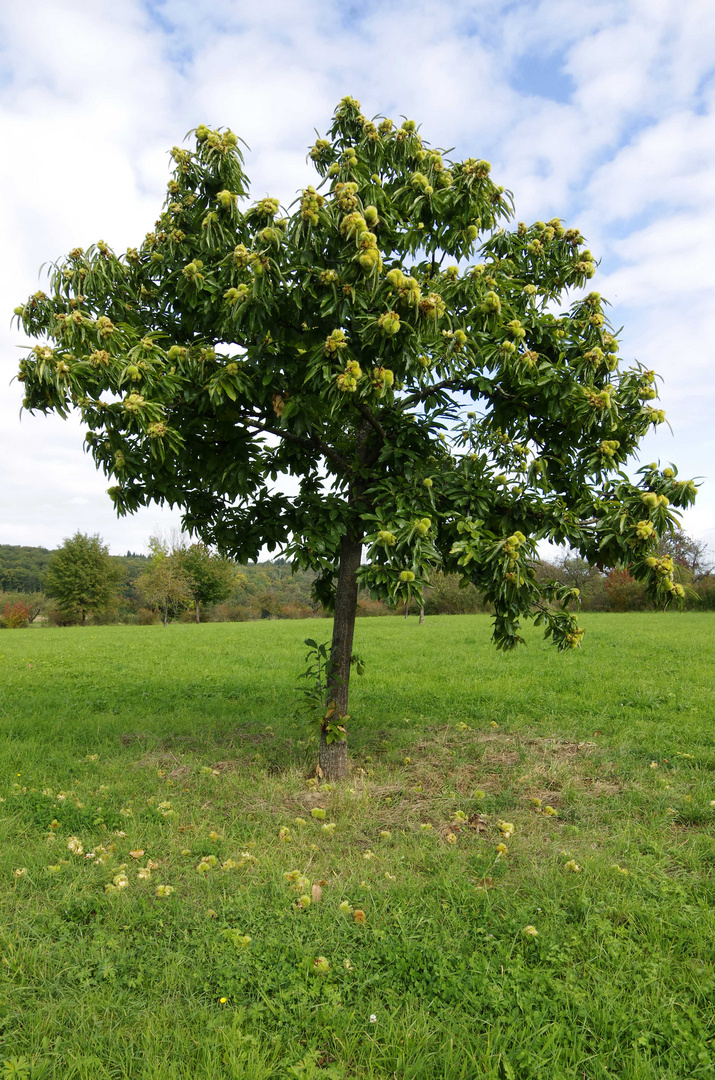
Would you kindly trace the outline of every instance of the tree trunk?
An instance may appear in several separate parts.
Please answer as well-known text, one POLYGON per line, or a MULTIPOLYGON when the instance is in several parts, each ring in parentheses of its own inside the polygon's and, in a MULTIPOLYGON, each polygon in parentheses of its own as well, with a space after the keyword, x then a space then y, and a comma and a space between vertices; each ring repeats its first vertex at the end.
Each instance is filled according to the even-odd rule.
MULTIPOLYGON (((335 705, 334 719, 347 715, 349 683, 358 589, 356 574, 360 565, 362 550, 362 542, 346 535, 342 541, 336 595, 331 654, 331 672, 328 684, 327 706, 335 705)), ((325 732, 321 731, 319 762, 325 778, 330 781, 341 779, 347 775, 347 739, 337 740, 328 745, 325 732)))
POLYGON ((199 604, 199 600, 197 598, 195 601, 195 615, 196 623, 199 624, 200 622, 199 604))
POLYGON ((82 612, 82 616, 81 623, 82 627, 86 627, 86 612, 83 608, 82 612))
POLYGON ((163 625, 166 629, 168 622, 168 599, 164 603, 163 621, 163 625))
POLYGON ((419 621, 420 625, 424 623, 425 612, 424 609, 424 603, 420 608, 419 617, 419 621))

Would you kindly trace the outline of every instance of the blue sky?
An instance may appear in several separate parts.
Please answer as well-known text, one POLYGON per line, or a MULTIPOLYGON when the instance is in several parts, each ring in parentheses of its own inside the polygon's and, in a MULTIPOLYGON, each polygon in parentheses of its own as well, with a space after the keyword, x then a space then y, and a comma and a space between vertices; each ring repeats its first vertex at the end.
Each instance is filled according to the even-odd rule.
POLYGON ((682 475, 705 479, 697 505, 683 520, 686 528, 715 546, 715 306, 715 121, 715 6, 711 0, 510 0, 459 0, 438 4, 409 0, 374 2, 197 0, 31 0, 0 11, 0 123, 4 151, 0 166, 0 414, 0 543, 56 544, 77 529, 101 533, 113 551, 142 550, 151 531, 177 523, 179 517, 150 508, 130 519, 116 520, 105 492, 107 483, 82 450, 83 435, 76 422, 18 415, 21 393, 13 382, 23 337, 8 326, 13 307, 37 287, 39 264, 101 237, 120 250, 139 241, 157 215, 168 173, 167 151, 198 123, 231 126, 251 147, 246 164, 255 197, 271 193, 287 204, 312 177, 304 157, 316 129, 325 130, 338 99, 348 92, 361 100, 364 113, 413 117, 431 143, 492 161, 494 178, 514 193, 518 219, 561 217, 582 230, 602 264, 593 285, 612 302, 613 321, 624 328, 621 353, 662 373, 661 400, 671 425, 646 439, 642 457, 677 463, 682 475))

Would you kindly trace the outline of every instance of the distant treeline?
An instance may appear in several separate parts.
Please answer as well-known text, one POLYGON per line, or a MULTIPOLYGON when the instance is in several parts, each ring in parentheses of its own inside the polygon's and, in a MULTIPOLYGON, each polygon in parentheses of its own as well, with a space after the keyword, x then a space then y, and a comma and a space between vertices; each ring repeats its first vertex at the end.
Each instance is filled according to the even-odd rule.
MULTIPOLYGON (((241 566, 233 590, 225 601, 201 609, 201 621, 245 621, 266 618, 321 618, 327 614, 311 595, 313 572, 293 569, 281 559, 241 566)), ((600 569, 571 554, 554 561, 536 563, 538 577, 562 581, 580 589, 583 610, 608 611, 642 611, 651 607, 642 586, 631 577, 626 568, 600 569)), ((67 614, 59 611, 55 602, 44 595, 45 578, 53 551, 42 547, 0 545, 0 622, 4 611, 18 603, 28 608, 30 622, 67 626, 67 614)), ((715 610, 715 574, 705 546, 680 531, 662 545, 676 562, 678 579, 686 586, 686 607, 695 610, 715 610)), ((123 556, 111 556, 120 574, 116 593, 106 610, 92 614, 93 623, 150 623, 159 620, 160 613, 150 606, 135 583, 150 565, 150 556, 128 552, 123 556)), ((472 613, 490 610, 472 584, 463 589, 457 575, 436 573, 424 596, 424 615, 472 613)), ((362 616, 405 615, 405 606, 390 607, 361 593, 357 613, 362 616)), ((187 605, 185 610, 174 609, 173 618, 193 622, 194 610, 187 605)), ((408 613, 417 614, 420 608, 413 602, 408 613)))

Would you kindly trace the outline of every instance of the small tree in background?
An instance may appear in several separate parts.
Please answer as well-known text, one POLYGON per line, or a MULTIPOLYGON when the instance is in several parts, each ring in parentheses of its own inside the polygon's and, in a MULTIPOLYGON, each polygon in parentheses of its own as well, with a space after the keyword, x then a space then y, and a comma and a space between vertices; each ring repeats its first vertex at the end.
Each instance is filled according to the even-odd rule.
POLYGON ((688 583, 697 582, 711 575, 715 567, 713 556, 706 543, 688 535, 680 527, 674 527, 661 537, 658 544, 658 550, 659 554, 671 557, 680 573, 680 579, 688 583))
POLYGON ((230 595, 240 574, 234 565, 229 561, 213 554, 205 544, 197 543, 184 548, 178 552, 182 568, 188 579, 190 591, 194 602, 196 623, 200 623, 200 606, 221 603, 230 595))
POLYGON ((568 585, 537 581, 533 565, 538 540, 565 543, 590 562, 613 566, 627 561, 652 598, 667 603, 682 596, 670 558, 656 554, 657 538, 675 522, 671 506, 686 506, 696 497, 695 485, 654 464, 641 469, 634 484, 623 469, 651 425, 663 423, 652 370, 619 364, 618 344, 600 294, 579 292, 564 309, 569 289, 583 287, 597 268, 580 232, 556 218, 506 229, 512 202, 483 159, 450 160, 423 140, 415 123, 366 118, 352 97, 338 105, 330 132, 310 149, 321 189, 308 185, 290 213, 266 196, 249 205, 237 135, 199 126, 188 149, 173 148, 174 171, 161 215, 140 246, 118 256, 104 243, 73 251, 50 271, 50 295, 38 291, 16 313, 27 334, 43 339, 20 365, 27 409, 66 414, 78 409, 94 459, 115 481, 110 493, 120 515, 155 501, 183 507, 185 528, 243 562, 279 545, 299 565, 316 571, 315 595, 335 612, 319 761, 329 779, 346 774, 346 716, 359 582, 391 603, 417 600, 436 567, 466 578, 493 607, 495 645, 508 650, 521 642, 520 620, 534 617, 561 650, 581 642, 568 585), (270 487, 285 472, 298 479, 293 496, 270 487))
POLYGON ((135 586, 147 605, 160 610, 164 627, 168 624, 169 612, 185 609, 192 601, 192 582, 183 565, 182 551, 173 551, 164 540, 154 535, 149 542, 151 559, 149 568, 136 578, 135 586))
POLYGON ((65 539, 62 546, 52 555, 45 579, 45 593, 56 600, 61 613, 68 618, 78 618, 84 627, 88 613, 101 611, 110 604, 121 578, 121 572, 110 556, 108 550, 98 535, 88 536, 78 531, 73 537, 65 539))

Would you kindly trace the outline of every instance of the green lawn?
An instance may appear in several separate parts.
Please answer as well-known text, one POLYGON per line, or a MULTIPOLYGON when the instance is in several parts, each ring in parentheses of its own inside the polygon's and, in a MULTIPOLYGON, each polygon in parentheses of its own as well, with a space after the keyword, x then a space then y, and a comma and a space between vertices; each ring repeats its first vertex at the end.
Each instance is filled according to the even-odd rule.
POLYGON ((0 639, 0 1077, 171 1080, 368 1078, 562 1080, 706 1078, 715 1075, 715 620, 706 614, 587 615, 584 649, 561 656, 530 631, 528 648, 506 657, 492 650, 488 616, 360 620, 355 641, 368 672, 353 683, 350 723, 351 777, 341 786, 315 788, 316 745, 305 725, 292 719, 307 637, 328 638, 331 624, 321 621, 6 631, 0 639))

